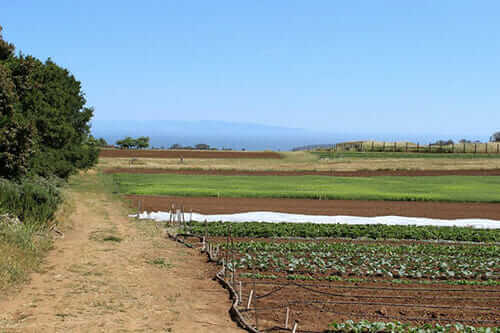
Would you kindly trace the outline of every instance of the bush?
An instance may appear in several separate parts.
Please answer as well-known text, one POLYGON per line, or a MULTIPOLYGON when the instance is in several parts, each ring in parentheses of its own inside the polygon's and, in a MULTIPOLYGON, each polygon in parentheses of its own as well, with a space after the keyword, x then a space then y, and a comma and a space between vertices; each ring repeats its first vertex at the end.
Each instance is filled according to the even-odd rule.
POLYGON ((25 226, 39 230, 46 228, 53 219, 56 211, 59 205, 62 201, 62 196, 59 188, 61 181, 56 178, 45 179, 40 177, 34 177, 30 178, 26 178, 22 181, 18 183, 11 181, 0 179, 0 212, 7 212, 19 218, 25 226))

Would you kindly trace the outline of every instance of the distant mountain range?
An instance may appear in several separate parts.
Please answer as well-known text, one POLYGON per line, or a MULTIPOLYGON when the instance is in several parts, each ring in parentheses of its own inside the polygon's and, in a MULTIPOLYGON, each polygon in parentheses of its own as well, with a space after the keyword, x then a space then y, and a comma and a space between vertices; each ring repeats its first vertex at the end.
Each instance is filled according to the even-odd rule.
POLYGON ((335 142, 342 141, 342 137, 327 133, 316 132, 304 129, 292 128, 246 123, 238 123, 218 121, 199 121, 143 120, 139 121, 125 120, 93 120, 91 132, 96 137, 103 137, 111 144, 127 136, 135 137, 142 136, 149 136, 151 145, 155 147, 168 147, 174 144, 189 145, 193 146, 200 143, 204 143, 217 148, 230 148, 236 150, 290 150, 294 147, 323 142, 335 142))
POLYGON ((158 148, 162 147, 167 148, 175 144, 186 146, 192 146, 202 143, 217 148, 230 148, 234 150, 264 150, 287 151, 298 147, 304 149, 309 149, 315 147, 327 147, 340 142, 362 140, 395 141, 408 141, 424 143, 434 142, 441 137, 435 135, 421 136, 385 133, 381 135, 366 133, 359 134, 351 133, 330 133, 322 131, 247 123, 203 120, 199 121, 157 120, 93 120, 91 131, 95 137, 103 137, 111 144, 127 136, 136 137, 149 135, 151 146, 158 148))

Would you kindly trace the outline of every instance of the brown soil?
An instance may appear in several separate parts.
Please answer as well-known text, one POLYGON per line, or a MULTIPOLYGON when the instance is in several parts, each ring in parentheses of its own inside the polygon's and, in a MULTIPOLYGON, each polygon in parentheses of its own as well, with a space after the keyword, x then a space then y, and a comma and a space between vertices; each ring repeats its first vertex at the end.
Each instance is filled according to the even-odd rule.
POLYGON ((213 280, 213 268, 206 264, 207 260, 197 252, 165 239, 160 230, 155 228, 154 224, 131 221, 126 217, 127 211, 122 204, 100 193, 76 192, 70 194, 75 204, 75 210, 70 216, 64 238, 55 241, 54 249, 48 254, 44 268, 45 272, 32 274, 31 281, 19 290, 0 296, 0 332, 7 332, 187 332, 242 332, 230 318, 227 312, 231 304, 227 293, 213 280))
POLYGON ((113 174, 121 173, 140 174, 172 174, 195 175, 222 175, 227 176, 238 175, 261 176, 302 176, 307 175, 326 176, 349 177, 365 177, 388 176, 452 176, 500 176, 500 169, 484 170, 372 170, 350 171, 256 171, 234 170, 214 170, 192 169, 168 169, 124 168, 105 169, 104 173, 113 174))
POLYGON ((127 199, 131 200, 131 207, 138 208, 138 200, 141 200, 142 208, 147 211, 168 211, 174 203, 178 207, 183 206, 186 211, 192 210, 204 214, 227 214, 257 211, 268 211, 314 215, 328 215, 373 216, 386 216, 390 215, 447 219, 480 218, 500 220, 500 203, 463 203, 429 202, 385 201, 339 200, 280 199, 276 198, 231 198, 197 197, 149 196, 127 195, 127 199))
POLYGON ((100 157, 123 158, 174 158, 179 159, 180 157, 185 158, 219 159, 223 158, 226 159, 239 159, 243 158, 254 159, 281 159, 281 154, 274 152, 249 152, 227 151, 210 151, 188 150, 101 150, 99 155, 100 157))
MULTIPOLYGON (((290 309, 290 324, 298 320, 300 329, 317 332, 325 330, 331 322, 343 322, 347 320, 396 321, 413 324, 438 323, 445 324, 458 322, 478 326, 500 326, 500 286, 456 286, 443 284, 439 281, 426 285, 411 283, 402 285, 385 282, 359 282, 355 283, 318 281, 291 281, 281 278, 274 280, 255 280, 240 277, 237 273, 234 285, 238 292, 241 280, 243 305, 239 306, 249 323, 255 323, 255 311, 244 312, 251 289, 258 295, 257 306, 254 297, 251 308, 257 307, 258 326, 261 330, 276 327, 284 327, 286 307, 290 309), (311 301, 314 304, 297 304, 311 301)), ((273 271, 258 273, 280 275, 273 271)), ((190 238, 190 242, 194 243, 195 238, 190 238)), ((231 280, 229 273, 226 280, 231 280)), ((238 273, 244 273, 241 269, 238 273)))
MULTIPOLYGON (((349 285, 357 289, 335 288, 339 283, 309 282, 300 282, 295 286, 288 286, 280 290, 277 285, 256 285, 257 295, 262 296, 277 290, 270 295, 257 300, 257 308, 263 310, 258 312, 259 329, 279 326, 283 327, 287 304, 290 309, 290 321, 299 320, 299 327, 304 330, 323 331, 331 322, 344 322, 348 320, 358 321, 364 319, 372 321, 399 321, 416 325, 428 323, 454 324, 456 322, 477 326, 500 326, 500 288, 496 293, 458 292, 451 292, 439 286, 426 286, 427 289, 436 289, 432 291, 366 290, 360 288, 367 285, 373 288, 382 287, 390 287, 390 284, 370 284, 360 283, 349 285), (292 304, 296 302, 309 302, 317 304, 292 304), (309 285, 304 288, 299 285, 309 285)), ((252 281, 245 279, 243 299, 245 303, 248 299, 249 290, 254 288, 252 281)), ((245 313, 250 322, 255 322, 255 312, 245 313)), ((290 281, 272 281, 278 284, 287 285, 290 281)), ((395 290, 402 287, 394 286, 395 290)))

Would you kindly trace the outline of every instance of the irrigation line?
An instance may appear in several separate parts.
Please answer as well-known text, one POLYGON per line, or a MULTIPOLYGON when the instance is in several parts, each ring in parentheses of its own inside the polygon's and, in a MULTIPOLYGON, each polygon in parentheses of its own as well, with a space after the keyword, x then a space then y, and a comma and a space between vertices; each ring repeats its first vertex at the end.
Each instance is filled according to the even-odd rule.
MULTIPOLYGON (((283 305, 271 308, 267 308, 266 310, 277 309, 281 309, 288 306, 293 305, 325 304, 344 305, 374 305, 379 306, 402 307, 418 307, 423 308, 442 309, 463 310, 486 311, 492 311, 496 312, 500 311, 500 309, 490 308, 477 307, 457 306, 459 307, 451 306, 432 305, 420 304, 406 304, 394 303, 372 302, 346 302, 330 301, 313 300, 309 301, 291 301, 283 305)), ((243 312, 250 311, 257 311, 251 308, 247 310, 242 310, 243 312)), ((259 311, 263 311, 263 309, 258 309, 259 311)))
POLYGON ((342 294, 338 294, 321 291, 306 287, 302 285, 294 284, 290 284, 288 285, 284 285, 277 288, 266 294, 260 296, 257 298, 264 298, 270 296, 275 293, 287 287, 295 286, 314 293, 322 294, 327 296, 338 297, 368 298, 369 299, 373 298, 384 299, 414 299, 437 300, 496 300, 500 302, 500 298, 494 296, 492 297, 468 297, 452 296, 448 297, 444 296, 443 297, 435 296, 437 297, 421 296, 393 296, 383 295, 379 296, 375 295, 362 295, 342 294))
POLYGON ((257 296, 255 297, 259 299, 260 299, 270 296, 283 289, 289 286, 281 286, 263 295, 257 296))
POLYGON ((467 319, 445 318, 434 318, 412 317, 405 317, 391 316, 372 314, 364 313, 360 313, 340 312, 327 310, 320 308, 315 305, 311 305, 314 307, 322 311, 339 315, 353 316, 360 317, 370 317, 379 318, 381 317, 394 320, 407 321, 435 321, 458 322, 465 322, 487 324, 495 324, 500 323, 500 320, 483 320, 467 319))
POLYGON ((315 293, 322 294, 329 296, 338 297, 346 297, 367 298, 371 298, 394 299, 413 299, 438 300, 496 300, 500 302, 500 298, 494 296, 492 297, 466 297, 454 296, 448 297, 444 296, 442 297, 436 296, 438 297, 420 296, 393 296, 383 295, 379 296, 373 295, 358 295, 340 294, 336 294, 313 289, 305 286, 299 285, 294 285, 308 291, 315 293))
MULTIPOLYGON (((285 286, 294 285, 299 287, 303 286, 336 289, 334 288, 343 289, 357 289, 374 290, 403 291, 415 291, 422 292, 420 291, 433 292, 439 291, 452 292, 467 292, 490 293, 500 293, 500 289, 496 290, 488 289, 447 289, 413 288, 400 288, 378 287, 349 286, 340 285, 342 286, 330 285, 308 284, 289 283, 285 284, 276 282, 266 281, 257 281, 256 284, 267 285, 285 286)), ((252 282, 241 282, 245 285, 246 284, 254 283, 252 282)))
MULTIPOLYGON (((232 300, 233 300, 232 305, 229 312, 234 320, 244 329, 251 333, 261 333, 249 324, 243 317, 241 313, 238 308, 239 299, 237 293, 231 285, 231 284, 226 281, 223 277, 222 271, 220 271, 216 274, 215 279, 221 283, 223 287, 228 289, 232 300)), ((180 243, 192 248, 192 244, 189 243, 177 237, 167 233, 168 237, 180 243)), ((215 261, 215 258, 212 257, 210 252, 206 252, 209 258, 209 261, 215 261)))

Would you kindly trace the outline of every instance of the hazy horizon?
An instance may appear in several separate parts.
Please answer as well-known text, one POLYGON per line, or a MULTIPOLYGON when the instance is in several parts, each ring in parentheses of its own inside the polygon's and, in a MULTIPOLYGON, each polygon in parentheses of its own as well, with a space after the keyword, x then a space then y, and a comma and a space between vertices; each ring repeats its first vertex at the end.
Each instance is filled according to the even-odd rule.
POLYGON ((151 140, 151 146, 167 148, 174 144, 188 145, 192 146, 201 142, 217 148, 229 148, 237 150, 279 150, 284 151, 301 146, 320 144, 334 144, 339 142, 359 140, 400 141, 418 142, 422 144, 432 143, 438 140, 446 140, 451 139, 455 141, 462 139, 488 141, 489 135, 476 136, 472 135, 444 135, 438 136, 430 134, 412 135, 407 135, 403 133, 389 133, 385 134, 367 133, 331 132, 316 130, 270 126, 254 123, 226 122, 205 120, 193 121, 165 120, 92 120, 92 134, 97 137, 103 137, 111 144, 127 136, 137 137, 142 136, 149 136, 151 140))

